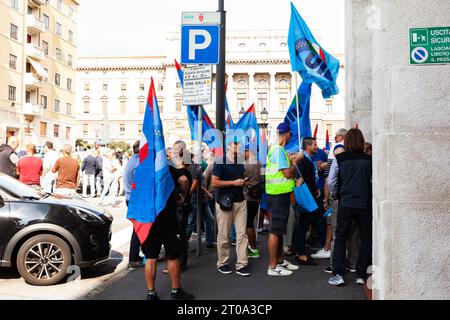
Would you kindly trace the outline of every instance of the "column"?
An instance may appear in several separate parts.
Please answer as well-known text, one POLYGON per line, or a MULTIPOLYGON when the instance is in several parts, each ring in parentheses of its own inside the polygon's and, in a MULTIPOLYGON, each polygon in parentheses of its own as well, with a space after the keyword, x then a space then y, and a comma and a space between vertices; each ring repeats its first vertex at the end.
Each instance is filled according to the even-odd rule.
POLYGON ((277 100, 276 87, 276 72, 270 72, 270 97, 268 110, 279 112, 281 111, 277 100))
POLYGON ((255 89, 254 78, 255 74, 254 72, 250 72, 248 73, 249 79, 249 85, 248 83, 249 89, 249 93, 247 103, 248 107, 253 103, 255 103, 256 106, 256 98, 255 89))
POLYGON ((233 73, 228 73, 227 76, 227 90, 226 94, 229 107, 230 111, 233 114, 238 112, 238 110, 236 92, 234 88, 233 73))

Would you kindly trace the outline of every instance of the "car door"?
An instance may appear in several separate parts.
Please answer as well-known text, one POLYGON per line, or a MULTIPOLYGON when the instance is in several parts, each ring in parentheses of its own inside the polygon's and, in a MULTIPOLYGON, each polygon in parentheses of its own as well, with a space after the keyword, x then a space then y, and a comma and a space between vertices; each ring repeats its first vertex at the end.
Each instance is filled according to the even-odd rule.
POLYGON ((0 191, 0 265, 3 258, 4 251, 9 240, 9 238, 12 233, 12 229, 14 226, 10 219, 10 207, 9 202, 0 191))

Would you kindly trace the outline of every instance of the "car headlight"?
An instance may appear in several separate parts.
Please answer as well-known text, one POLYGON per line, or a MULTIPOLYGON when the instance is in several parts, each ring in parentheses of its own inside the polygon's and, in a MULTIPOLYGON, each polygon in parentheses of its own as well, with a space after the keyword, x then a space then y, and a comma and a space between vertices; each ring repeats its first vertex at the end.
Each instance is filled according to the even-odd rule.
POLYGON ((71 207, 67 208, 74 214, 75 214, 85 221, 88 222, 98 224, 104 224, 104 221, 97 215, 87 210, 82 209, 78 208, 71 207))
POLYGON ((103 213, 104 216, 111 221, 113 221, 113 217, 109 211, 105 210, 103 213))

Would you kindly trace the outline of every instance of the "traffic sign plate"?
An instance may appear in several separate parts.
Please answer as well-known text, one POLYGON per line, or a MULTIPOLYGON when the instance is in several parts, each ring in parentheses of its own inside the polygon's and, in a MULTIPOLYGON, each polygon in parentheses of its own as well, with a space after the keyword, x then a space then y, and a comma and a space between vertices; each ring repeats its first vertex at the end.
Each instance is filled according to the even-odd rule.
POLYGON ((431 28, 414 28, 409 30, 410 46, 410 64, 446 64, 450 63, 450 27, 435 27, 431 28))
POLYGON ((212 66, 208 65, 199 65, 197 66, 189 66, 184 69, 183 101, 183 105, 203 105, 212 103, 212 66))
POLYGON ((219 39, 220 27, 216 25, 182 25, 181 36, 181 62, 185 64, 218 64, 219 60, 219 39))

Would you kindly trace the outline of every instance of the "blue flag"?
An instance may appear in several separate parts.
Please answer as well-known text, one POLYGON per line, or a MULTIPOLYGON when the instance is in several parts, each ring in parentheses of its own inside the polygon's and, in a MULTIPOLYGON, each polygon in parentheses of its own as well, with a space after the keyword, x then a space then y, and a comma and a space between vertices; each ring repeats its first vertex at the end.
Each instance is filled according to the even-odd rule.
POLYGON ((296 105, 290 107, 288 113, 285 118, 285 122, 289 123, 291 128, 292 134, 291 138, 289 142, 285 147, 285 149, 288 153, 291 152, 298 152, 301 146, 299 146, 298 131, 298 122, 300 122, 300 139, 303 140, 304 138, 312 135, 310 117, 310 104, 311 90, 312 84, 308 83, 302 82, 300 86, 298 91, 299 99, 299 110, 301 110, 300 119, 297 118, 296 105), (295 111, 295 119, 290 113, 291 109, 295 111))
POLYGON ((145 111, 139 153, 140 162, 135 171, 127 214, 127 218, 130 219, 141 243, 145 241, 157 216, 163 211, 171 194, 174 189, 174 183, 169 170, 166 154, 163 132, 163 128, 158 107, 153 78, 152 78, 145 111))
POLYGON ((340 66, 339 61, 323 49, 317 42, 304 21, 291 1, 291 17, 288 38, 288 43, 292 70, 300 73, 304 82, 315 83, 321 88, 323 97, 326 99, 340 92, 336 83, 340 66))
POLYGON ((225 98, 225 124, 226 130, 230 129, 234 129, 235 127, 235 125, 232 119, 231 112, 230 112, 226 96, 225 98))
POLYGON ((245 141, 242 141, 242 145, 243 149, 247 144, 248 149, 256 154, 260 155, 259 159, 261 162, 262 158, 261 152, 265 152, 261 145, 261 139, 254 104, 252 105, 239 120, 235 127, 235 132, 240 133, 239 130, 243 130, 241 132, 244 136, 241 138, 245 137, 245 141), (258 154, 258 150, 260 151, 258 154))

